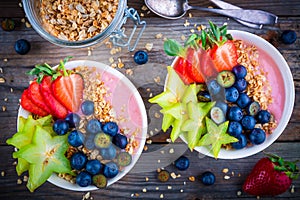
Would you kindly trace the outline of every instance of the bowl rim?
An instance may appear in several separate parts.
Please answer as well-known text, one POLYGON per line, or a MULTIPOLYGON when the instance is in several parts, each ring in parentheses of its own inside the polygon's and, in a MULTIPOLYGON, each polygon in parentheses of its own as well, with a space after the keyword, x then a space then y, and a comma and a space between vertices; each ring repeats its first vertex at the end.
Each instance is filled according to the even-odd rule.
MULTIPOLYGON (((118 80, 123 82, 130 90, 132 94, 137 102, 138 107, 141 114, 142 121, 141 134, 138 150, 135 153, 129 166, 125 167, 123 171, 115 177, 108 180, 107 187, 111 185, 119 180, 129 173, 133 168, 140 157, 141 156, 146 139, 148 124, 147 114, 143 100, 140 94, 137 89, 134 85, 127 77, 117 70, 103 63, 97 61, 87 60, 71 60, 73 61, 68 61, 65 65, 67 69, 71 69, 75 67, 82 66, 95 67, 103 72, 107 72, 114 76, 118 78, 118 80)), ((54 172, 47 181, 61 188, 74 191, 90 191, 100 189, 93 185, 86 187, 80 187, 79 185, 71 183, 57 176, 54 172)), ((19 126, 19 115, 24 117, 28 116, 29 112, 24 110, 20 105, 18 110, 17 125, 17 130, 19 126)), ((59 65, 57 65, 53 68, 55 68, 59 65)))
MULTIPOLYGON (((218 159, 238 159, 243 158, 254 155, 264 150, 277 140, 278 137, 282 134, 288 123, 291 117, 293 110, 295 98, 295 90, 294 86, 293 77, 289 67, 286 61, 282 55, 274 46, 264 39, 252 33, 244 31, 236 30, 228 30, 228 33, 232 34, 234 39, 240 39, 244 40, 249 43, 254 45, 258 48, 264 50, 273 60, 277 66, 281 74, 282 79, 284 84, 284 90, 290 92, 285 92, 285 98, 283 111, 281 119, 273 133, 267 137, 263 144, 257 145, 238 150, 226 150, 222 148, 219 153, 218 159)), ((207 147, 203 146, 198 146, 194 148, 198 153, 214 158, 214 157, 207 147)), ((185 136, 181 133, 180 137, 186 144, 187 142, 185 136)), ((170 66, 174 66, 178 57, 176 57, 170 66)))

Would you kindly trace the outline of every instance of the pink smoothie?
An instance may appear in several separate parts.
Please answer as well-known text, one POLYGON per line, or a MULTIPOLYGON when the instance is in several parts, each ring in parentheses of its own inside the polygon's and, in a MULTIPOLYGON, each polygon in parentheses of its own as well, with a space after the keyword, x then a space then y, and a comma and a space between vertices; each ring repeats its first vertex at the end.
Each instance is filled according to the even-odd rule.
POLYGON ((279 122, 281 118, 283 112, 285 99, 285 95, 284 84, 283 79, 279 70, 279 66, 276 66, 276 65, 273 59, 264 51, 260 49, 259 50, 259 62, 261 69, 262 67, 266 73, 267 71, 267 78, 272 88, 272 93, 273 103, 268 106, 268 108, 273 115, 274 115, 277 122, 279 122))
POLYGON ((120 78, 114 75, 107 71, 102 72, 102 80, 107 89, 108 94, 106 98, 107 101, 111 102, 112 107, 115 112, 116 118, 118 122, 119 127, 125 130, 126 135, 129 136, 133 135, 136 136, 135 139, 142 137, 141 134, 143 126, 142 115, 138 102, 135 95, 139 92, 134 88, 129 87, 125 82, 129 80, 120 80, 120 78))

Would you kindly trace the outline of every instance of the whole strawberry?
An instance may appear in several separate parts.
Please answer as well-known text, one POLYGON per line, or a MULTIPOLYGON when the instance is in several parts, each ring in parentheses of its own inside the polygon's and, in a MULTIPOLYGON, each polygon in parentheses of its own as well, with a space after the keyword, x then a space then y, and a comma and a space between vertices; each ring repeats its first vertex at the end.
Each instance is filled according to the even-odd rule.
POLYGON ((290 186, 292 182, 292 179, 296 179, 298 176, 299 170, 297 166, 296 167, 296 162, 289 162, 285 161, 281 158, 275 155, 269 155, 263 158, 258 161, 247 178, 243 185, 243 190, 247 193, 252 195, 261 196, 273 196, 281 194, 285 192, 290 186))

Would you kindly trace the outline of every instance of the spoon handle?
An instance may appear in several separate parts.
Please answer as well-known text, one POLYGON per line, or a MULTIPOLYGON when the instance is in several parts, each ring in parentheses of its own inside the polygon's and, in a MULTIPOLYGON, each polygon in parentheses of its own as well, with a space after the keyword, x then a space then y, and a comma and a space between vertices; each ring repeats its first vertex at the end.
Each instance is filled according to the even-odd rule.
POLYGON ((220 9, 215 9, 202 7, 196 6, 191 6, 186 3, 185 2, 184 9, 186 11, 191 9, 195 9, 197 10, 211 12, 219 14, 237 19, 247 22, 251 23, 262 24, 270 24, 272 25, 276 23, 278 18, 276 15, 260 10, 257 10, 229 9, 224 10, 220 9))
MULTIPOLYGON (((232 4, 219 0, 210 0, 210 2, 214 3, 216 5, 220 8, 225 9, 242 9, 242 8, 232 4)), ((262 24, 258 24, 246 22, 238 19, 234 19, 239 23, 251 28, 261 29, 263 26, 262 24)))

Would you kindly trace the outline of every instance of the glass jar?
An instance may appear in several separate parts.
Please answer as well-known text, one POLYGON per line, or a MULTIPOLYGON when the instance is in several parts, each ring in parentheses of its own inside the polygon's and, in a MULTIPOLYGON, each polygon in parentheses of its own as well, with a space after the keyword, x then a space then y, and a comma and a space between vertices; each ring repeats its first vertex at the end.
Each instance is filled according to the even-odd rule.
POLYGON ((25 13, 29 21, 36 32, 45 39, 54 44, 62 47, 79 48, 91 46, 102 42, 108 38, 112 41, 113 45, 116 46, 128 47, 128 51, 133 51, 135 48, 146 26, 146 22, 141 20, 136 10, 132 8, 127 8, 127 0, 119 0, 117 12, 116 12, 115 16, 109 25, 103 31, 91 38, 86 39, 78 41, 74 41, 64 40, 57 37, 48 32, 44 27, 39 11, 41 0, 22 0, 23 5, 25 13), (128 38, 122 29, 122 26, 126 23, 127 19, 133 20, 133 27, 129 37, 128 38), (136 41, 132 42, 133 36, 140 26, 136 41))

